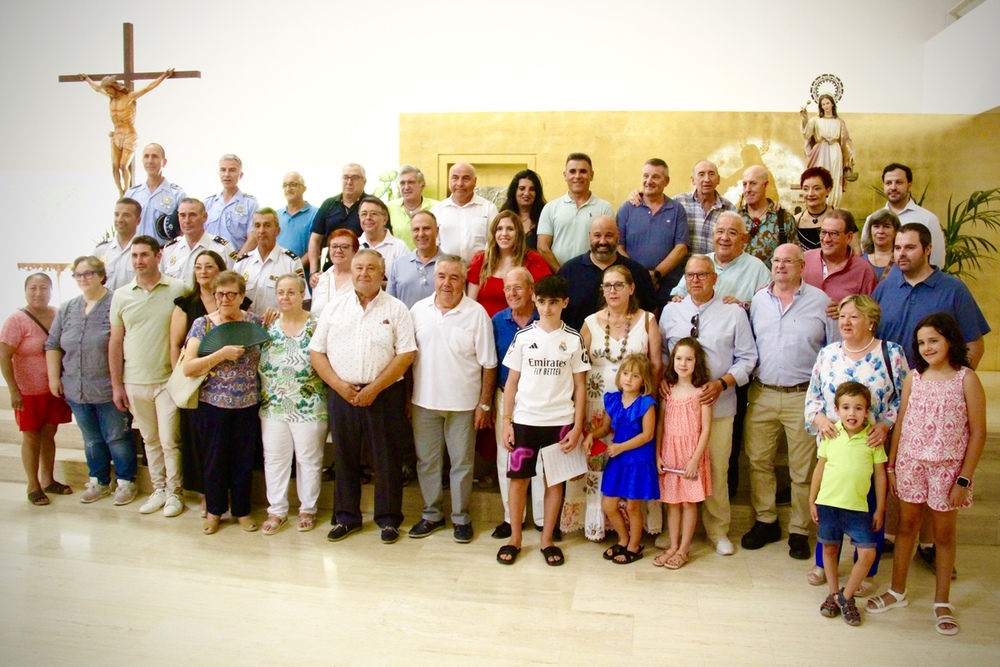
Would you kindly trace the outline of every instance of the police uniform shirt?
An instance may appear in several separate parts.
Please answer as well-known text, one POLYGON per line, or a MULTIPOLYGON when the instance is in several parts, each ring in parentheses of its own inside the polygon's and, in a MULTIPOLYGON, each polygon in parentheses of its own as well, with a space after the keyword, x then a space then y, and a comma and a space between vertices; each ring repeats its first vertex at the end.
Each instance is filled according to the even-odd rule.
POLYGON ((214 236, 220 236, 228 240, 234 250, 238 252, 246 242, 252 218, 258 207, 258 203, 255 197, 238 190, 227 203, 223 193, 211 195, 205 199, 204 203, 208 218, 204 230, 214 236))
POLYGON ((156 220, 162 215, 169 215, 175 212, 181 200, 187 197, 185 191, 179 186, 164 179, 152 193, 145 182, 132 186, 125 192, 124 197, 133 199, 141 205, 142 209, 137 234, 151 236, 157 239, 162 245, 171 240, 156 233, 156 220))
POLYGON ((294 252, 276 245, 266 258, 261 258, 259 248, 237 258, 234 270, 246 279, 246 295, 252 302, 250 311, 262 316, 268 308, 276 308, 277 304, 275 292, 277 281, 283 275, 292 274, 305 278, 301 260, 294 252))
POLYGON ((134 238, 130 239, 124 248, 121 247, 116 236, 112 237, 95 248, 93 255, 104 262, 107 279, 105 286, 112 291, 130 282, 134 277, 134 272, 131 262, 131 249, 134 238))
POLYGON ((227 269, 232 269, 237 255, 228 241, 220 236, 213 236, 206 231, 198 242, 191 248, 185 237, 181 236, 166 244, 163 250, 160 269, 162 273, 183 281, 188 288, 193 287, 194 283, 193 269, 197 256, 203 250, 211 250, 217 252, 225 261, 227 269))

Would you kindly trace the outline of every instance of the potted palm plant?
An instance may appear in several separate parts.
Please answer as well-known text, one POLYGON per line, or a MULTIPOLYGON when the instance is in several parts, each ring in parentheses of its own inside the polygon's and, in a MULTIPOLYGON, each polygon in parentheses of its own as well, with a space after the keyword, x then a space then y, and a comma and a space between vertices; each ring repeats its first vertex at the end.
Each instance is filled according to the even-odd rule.
POLYGON ((981 261, 995 259, 998 247, 988 238, 974 234, 972 228, 980 223, 993 233, 1000 232, 1000 187, 989 190, 973 192, 968 198, 953 205, 952 197, 949 198, 947 218, 942 230, 945 238, 946 256, 943 271, 963 279, 975 278, 975 272, 981 272, 981 261))

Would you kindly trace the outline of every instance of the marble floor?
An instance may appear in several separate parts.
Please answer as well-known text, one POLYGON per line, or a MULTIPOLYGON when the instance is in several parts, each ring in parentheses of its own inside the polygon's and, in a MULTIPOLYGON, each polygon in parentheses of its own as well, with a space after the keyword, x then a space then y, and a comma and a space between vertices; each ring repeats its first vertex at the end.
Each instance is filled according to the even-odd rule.
MULTIPOLYGON (((790 559, 782 542, 755 552, 739 550, 730 558, 718 557, 702 539, 696 543, 691 562, 678 572, 655 568, 650 557, 626 567, 602 561, 599 547, 574 534, 562 543, 568 562, 561 568, 547 567, 537 549, 537 532, 526 534, 525 550, 514 567, 502 567, 493 559, 500 542, 489 537, 490 526, 479 524, 474 542, 459 546, 445 530, 420 541, 404 537, 395 545, 381 545, 374 525, 336 545, 326 541, 324 524, 311 533, 298 533, 290 525, 277 535, 248 534, 231 522, 215 536, 202 536, 194 502, 178 519, 139 515, 139 503, 117 509, 106 499, 85 507, 76 496, 53 497, 53 506, 38 509, 25 502, 21 483, 0 482, 0 509, 7 525, 0 535, 0 666, 70 664, 133 665, 453 665, 553 664, 558 665, 818 665, 873 662, 889 665, 994 665, 1000 648, 1000 547, 960 546, 952 595, 963 631, 955 638, 934 633, 931 608, 933 579, 927 567, 914 563, 909 583, 910 607, 866 618, 859 629, 817 613, 826 591, 805 583, 806 564, 790 559)), ((414 489, 407 489, 407 518, 416 517, 414 489)), ((892 562, 887 558, 878 582, 885 588, 892 562)))

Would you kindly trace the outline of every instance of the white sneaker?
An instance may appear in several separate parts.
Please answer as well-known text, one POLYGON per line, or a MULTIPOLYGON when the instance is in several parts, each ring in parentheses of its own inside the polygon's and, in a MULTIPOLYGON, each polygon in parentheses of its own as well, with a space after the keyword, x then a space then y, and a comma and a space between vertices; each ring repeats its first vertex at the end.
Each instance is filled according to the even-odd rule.
POLYGON ((140 508, 140 513, 145 514, 150 514, 158 511, 163 508, 166 502, 166 493, 164 489, 156 489, 149 497, 145 503, 140 508))
POLYGON ((100 499, 111 495, 110 485, 101 485, 96 478, 91 477, 86 486, 85 490, 80 499, 80 502, 86 504, 92 503, 100 499))
POLYGON ((728 538, 724 537, 716 542, 716 553, 722 556, 730 556, 734 554, 734 547, 731 541, 728 538))
POLYGON ((115 492, 113 504, 117 506, 126 505, 134 501, 137 496, 138 490, 136 483, 131 481, 121 480, 117 480, 118 486, 115 492))
POLYGON ((167 497, 164 507, 164 517, 174 517, 179 515, 184 511, 185 506, 179 495, 172 493, 167 497))

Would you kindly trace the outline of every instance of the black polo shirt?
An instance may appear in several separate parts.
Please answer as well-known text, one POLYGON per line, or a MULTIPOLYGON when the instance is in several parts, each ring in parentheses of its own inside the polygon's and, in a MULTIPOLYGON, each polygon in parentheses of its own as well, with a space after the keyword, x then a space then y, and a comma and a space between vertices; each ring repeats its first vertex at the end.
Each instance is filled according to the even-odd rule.
MULTIPOLYGON (((594 264, 589 252, 570 259, 560 267, 558 274, 567 279, 569 284, 569 306, 563 311, 562 318, 567 325, 579 331, 586 317, 598 311, 601 295, 601 288, 604 270, 594 264)), ((648 272, 642 265, 616 252, 616 258, 612 265, 627 267, 632 274, 636 287, 636 294, 641 308, 650 312, 655 312, 657 305, 653 284, 648 272)))

